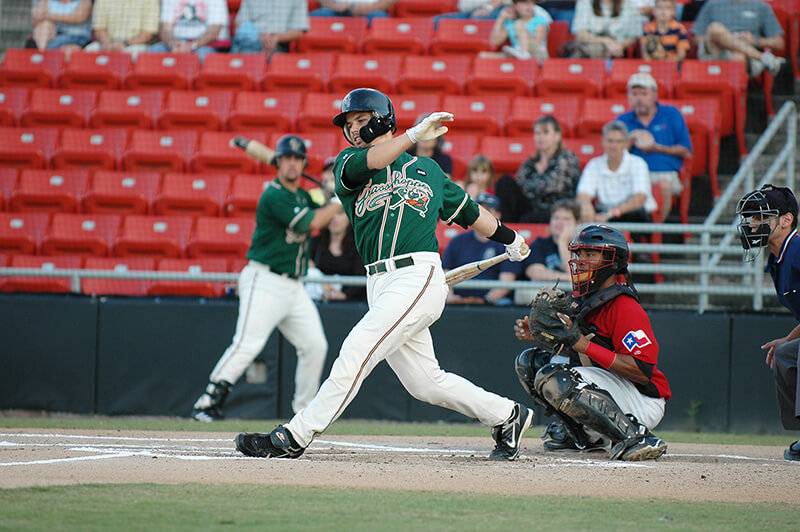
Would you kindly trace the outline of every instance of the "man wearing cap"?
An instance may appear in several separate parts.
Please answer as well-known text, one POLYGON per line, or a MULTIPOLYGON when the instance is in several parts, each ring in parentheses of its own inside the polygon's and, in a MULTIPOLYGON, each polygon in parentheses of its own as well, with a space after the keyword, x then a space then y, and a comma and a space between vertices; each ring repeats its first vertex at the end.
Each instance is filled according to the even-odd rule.
POLYGON ((658 87, 656 81, 649 73, 639 72, 631 76, 627 84, 627 91, 630 111, 621 115, 617 119, 626 125, 630 133, 631 153, 643 158, 647 164, 652 184, 659 183, 662 191, 663 203, 660 214, 660 220, 665 221, 671 210, 673 195, 678 195, 682 188, 679 175, 685 159, 692 156, 692 148, 688 128, 682 115, 678 109, 672 106, 660 104, 657 100, 658 87))
MULTIPOLYGON (((741 217, 738 229, 745 261, 753 260, 764 246, 769 250, 766 269, 770 274, 774 282, 779 302, 791 311, 795 318, 800 322, 800 239, 797 234, 798 205, 795 196, 789 188, 767 184, 760 189, 744 195, 737 204, 737 214, 741 217)), ((800 430, 800 386, 798 382, 798 367, 800 355, 800 325, 796 325, 785 337, 770 340, 760 347, 768 352, 765 361, 774 371, 782 423, 786 430, 800 430)), ((784 459, 794 461, 800 461, 800 441, 794 441, 784 453, 784 459)))

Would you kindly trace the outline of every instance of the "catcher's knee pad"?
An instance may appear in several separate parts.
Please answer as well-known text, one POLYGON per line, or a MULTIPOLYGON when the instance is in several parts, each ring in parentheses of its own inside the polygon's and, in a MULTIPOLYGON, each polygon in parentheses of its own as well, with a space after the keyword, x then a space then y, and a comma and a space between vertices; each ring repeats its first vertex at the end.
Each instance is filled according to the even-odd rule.
POLYGON ((534 367, 538 349, 536 347, 523 350, 515 359, 515 371, 520 382, 524 389, 530 394, 535 394, 534 379, 538 368, 534 367))

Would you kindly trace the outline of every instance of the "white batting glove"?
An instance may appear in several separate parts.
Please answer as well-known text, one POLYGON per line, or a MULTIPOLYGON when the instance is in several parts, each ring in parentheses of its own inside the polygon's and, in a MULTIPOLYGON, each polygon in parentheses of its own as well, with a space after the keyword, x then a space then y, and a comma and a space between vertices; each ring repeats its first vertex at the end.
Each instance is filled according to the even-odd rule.
POLYGON ((429 140, 434 139, 446 133, 449 128, 440 125, 441 122, 453 120, 453 114, 446 112, 434 112, 424 119, 418 124, 407 130, 406 134, 413 143, 423 140, 429 140))
POLYGON ((530 249, 524 239, 519 233, 515 232, 515 238, 513 242, 505 247, 510 260, 514 262, 519 262, 527 258, 530 253, 530 249))

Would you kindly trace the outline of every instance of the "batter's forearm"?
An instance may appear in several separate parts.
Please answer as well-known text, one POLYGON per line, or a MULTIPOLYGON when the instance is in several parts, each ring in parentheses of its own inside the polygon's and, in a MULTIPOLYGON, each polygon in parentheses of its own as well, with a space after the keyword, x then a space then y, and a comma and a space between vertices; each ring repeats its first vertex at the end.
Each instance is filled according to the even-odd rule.
POLYGON ((369 148, 367 152, 367 166, 371 169, 381 169, 387 167, 409 148, 414 144, 406 134, 402 134, 388 141, 377 144, 369 148))

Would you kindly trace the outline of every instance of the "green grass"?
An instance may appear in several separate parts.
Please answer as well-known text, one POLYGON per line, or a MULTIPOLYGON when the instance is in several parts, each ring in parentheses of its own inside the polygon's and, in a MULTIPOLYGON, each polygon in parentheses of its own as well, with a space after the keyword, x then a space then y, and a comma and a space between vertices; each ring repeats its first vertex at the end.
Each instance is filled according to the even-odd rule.
POLYGON ((798 509, 795 505, 766 503, 693 503, 664 500, 627 500, 553 496, 485 495, 466 493, 441 493, 412 491, 282 487, 251 485, 166 485, 131 484, 127 485, 98 485, 0 490, 0 529, 17 530, 314 530, 368 531, 449 530, 614 530, 618 531, 791 530, 797 526, 798 509))

